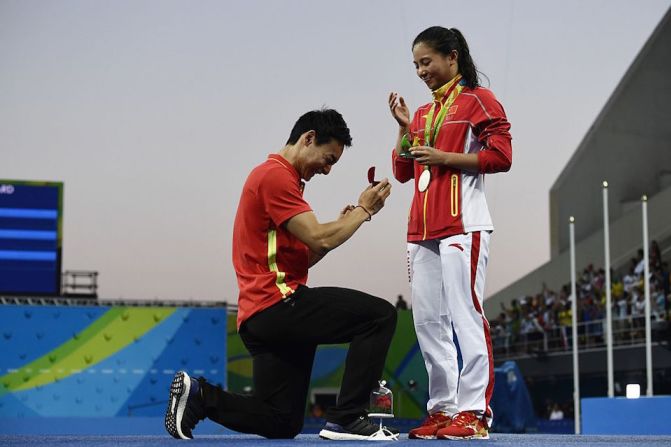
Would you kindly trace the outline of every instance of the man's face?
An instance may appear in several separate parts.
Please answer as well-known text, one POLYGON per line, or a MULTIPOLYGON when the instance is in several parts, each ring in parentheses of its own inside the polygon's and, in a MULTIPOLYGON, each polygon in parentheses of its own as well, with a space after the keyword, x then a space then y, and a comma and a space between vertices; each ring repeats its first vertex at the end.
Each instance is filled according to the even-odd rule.
POLYGON ((309 146, 305 152, 304 162, 301 171, 301 176, 305 181, 309 181, 315 174, 320 174, 327 175, 330 171, 333 165, 338 162, 343 152, 344 146, 332 138, 328 143, 320 145, 313 143, 309 146))

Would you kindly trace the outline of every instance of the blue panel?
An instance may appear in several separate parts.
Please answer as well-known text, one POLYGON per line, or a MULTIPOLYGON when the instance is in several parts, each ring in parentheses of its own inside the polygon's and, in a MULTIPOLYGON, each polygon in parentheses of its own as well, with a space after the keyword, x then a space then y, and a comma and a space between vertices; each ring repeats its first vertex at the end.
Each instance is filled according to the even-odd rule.
POLYGON ((204 376, 212 383, 226 387, 226 329, 227 321, 225 308, 193 308, 188 314, 180 316, 182 325, 178 331, 166 339, 165 349, 156 358, 153 365, 154 374, 148 374, 138 386, 119 415, 146 416, 156 416, 163 413, 172 376, 178 370, 185 370, 193 377, 204 376))
POLYGON ((494 369, 495 375, 495 383, 490 405, 493 411, 493 430, 497 432, 521 433, 531 431, 537 428, 537 421, 530 396, 521 371, 514 361, 506 361, 499 367, 494 369))
MULTIPOLYGON (((7 421, 6 416, 10 416, 12 419, 23 418, 35 418, 40 416, 37 413, 25 405, 25 398, 14 394, 5 394, 0 397, 0 419, 0 423, 7 421)), ((0 431, 0 433, 7 433, 6 429, 0 431)))
POLYGON ((52 220, 57 219, 58 215, 57 210, 49 209, 38 209, 16 208, 0 208, 0 217, 5 217, 21 219, 48 219, 52 220))
POLYGON ((4 217, 0 216, 0 228, 8 228, 6 229, 21 228, 27 230, 41 230, 39 231, 57 230, 58 226, 58 221, 55 219, 25 219, 4 217))
MULTIPOLYGON (((204 375, 214 383, 226 384, 226 308, 178 308, 175 312, 137 340, 100 363, 54 382, 23 391, 0 395, 0 420, 15 418, 45 417, 52 418, 70 417, 161 416, 165 409, 170 382, 175 371, 183 369, 195 376, 204 375)), ((110 307, 0 306, 0 353, 0 377, 11 370, 19 368, 68 341, 73 335, 89 325, 110 307)))
POLYGON ((636 399, 629 399, 620 397, 614 398, 587 398, 581 399, 582 423, 583 434, 649 435, 671 435, 671 426, 668 422, 668 416, 671 412, 671 396, 656 396, 654 397, 643 397, 636 399))
POLYGON ((40 240, 56 240, 57 236, 57 231, 43 231, 27 230, 5 229, 0 229, 0 239, 17 239, 40 240))
POLYGON ((325 377, 334 372, 343 365, 344 365, 348 350, 344 347, 336 347, 328 346, 326 347, 321 347, 316 353, 311 377, 311 381, 317 380, 325 377))
POLYGON ((86 307, 26 306, 2 305, 0 309, 0 355, 0 376, 4 375, 8 369, 17 369, 44 355, 68 341, 76 334, 85 328, 107 311, 110 307, 86 307))
POLYGON ((57 266, 54 262, 32 261, 14 261, 23 265, 13 268, 5 268, 0 275, 0 291, 7 293, 38 294, 54 294, 55 284, 54 276, 61 273, 57 271, 57 266))
POLYGON ((43 211, 41 210, 53 211, 58 208, 60 183, 40 183, 26 184, 21 182, 1 181, 0 209, 10 209, 14 208, 27 209, 30 211, 36 210, 43 211))
POLYGON ((575 434, 575 423, 574 419, 549 420, 540 418, 538 420, 538 433, 551 434, 575 434))
POLYGON ((58 244, 56 239, 51 240, 21 239, 6 239, 0 238, 0 251, 15 251, 19 250, 36 251, 51 251, 55 253, 58 248, 58 244))
MULTIPOLYGON (((0 269, 2 270, 15 271, 36 272, 40 271, 51 272, 56 268, 56 263, 51 261, 28 261, 6 260, 0 260, 0 269)), ((4 280, 13 281, 13 278, 9 277, 0 276, 0 281, 4 280)))
MULTIPOLYGON (((164 348, 167 338, 171 337, 180 325, 182 314, 189 314, 187 309, 179 309, 138 340, 100 363, 62 379, 57 382, 27 390, 13 393, 24 406, 41 416, 51 417, 64 416, 80 417, 91 416, 115 416, 124 405, 127 399, 146 375, 150 373, 154 357, 164 348)), ((19 409, 7 408, 10 415, 19 409)))
POLYGON ((56 295, 60 293, 60 281, 61 277, 60 266, 60 221, 62 184, 42 182, 31 183, 0 180, 0 293, 9 294, 29 294, 56 295), (47 272, 35 261, 52 262, 51 270, 47 272), (27 263, 23 267, 7 266, 3 261, 10 261, 27 263), (20 274, 27 269, 35 269, 31 274, 20 274))
POLYGON ((57 257, 56 251, 31 251, 9 250, 0 250, 0 260, 9 260, 32 261, 56 261, 57 257))

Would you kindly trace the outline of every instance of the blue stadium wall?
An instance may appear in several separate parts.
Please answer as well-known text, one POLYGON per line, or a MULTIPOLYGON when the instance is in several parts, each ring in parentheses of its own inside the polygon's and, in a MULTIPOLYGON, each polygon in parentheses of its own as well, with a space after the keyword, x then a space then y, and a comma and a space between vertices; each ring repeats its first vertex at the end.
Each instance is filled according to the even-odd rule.
POLYGON ((2 305, 0 311, 0 416, 6 424, 11 418, 58 417, 159 417, 163 415, 171 380, 175 371, 182 369, 196 375, 205 375, 214 383, 226 384, 226 308, 153 307, 43 306, 2 305))
MULTIPOLYGON (((162 419, 172 376, 176 370, 184 370, 237 392, 246 392, 251 385, 251 359, 235 330, 235 315, 228 315, 225 307, 56 306, 0 305, 0 433, 33 434, 164 434, 162 419)), ((394 392, 394 409, 397 418, 413 421, 424 416, 427 396, 427 376, 414 333, 411 312, 401 311, 383 374, 394 392)), ((310 390, 337 390, 342 377, 347 345, 331 345, 318 348, 310 390)), ((511 427, 500 427, 501 431, 524 431, 536 424, 511 419, 523 414, 533 419, 533 413, 515 411, 507 420, 503 415, 509 411, 513 399, 500 388, 510 387, 510 372, 498 371, 494 397, 503 397, 500 406, 493 400, 492 405, 501 422, 509 420, 511 427)), ((203 423, 198 434, 218 434, 226 431, 220 425, 203 423)), ((523 386, 521 405, 528 400, 522 377, 516 374, 517 388, 523 386)))

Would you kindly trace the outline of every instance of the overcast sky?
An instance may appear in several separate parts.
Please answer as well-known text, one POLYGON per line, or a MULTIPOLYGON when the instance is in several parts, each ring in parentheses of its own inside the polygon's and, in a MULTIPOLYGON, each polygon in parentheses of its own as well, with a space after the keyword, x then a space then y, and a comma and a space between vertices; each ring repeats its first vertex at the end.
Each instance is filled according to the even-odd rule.
MULTIPOLYGON (((378 177, 391 176, 390 151, 395 141, 396 125, 386 106, 388 92, 399 91, 413 109, 429 100, 429 92, 415 74, 410 47, 415 35, 430 25, 457 27, 464 33, 476 63, 507 112, 513 137, 513 166, 510 172, 486 177, 487 198, 496 229, 492 239, 486 289, 488 296, 549 260, 549 189, 633 60, 667 10, 671 0, 628 1, 564 0, 441 1, 357 0, 319 1, 137 1, 44 1, 0 0, 0 178, 64 181, 63 269, 99 270, 99 296, 108 298, 223 300, 236 303, 238 290, 231 261, 232 226, 241 188, 249 171, 283 146, 296 119, 306 111, 326 105, 343 113, 355 141, 328 176, 317 176, 307 184, 305 195, 321 221, 333 220, 344 205, 357 202, 369 166, 376 165, 378 177)), ((405 235, 412 185, 395 183, 386 207, 348 241, 311 270, 309 284, 354 287, 394 301, 397 294, 409 296, 405 235)))

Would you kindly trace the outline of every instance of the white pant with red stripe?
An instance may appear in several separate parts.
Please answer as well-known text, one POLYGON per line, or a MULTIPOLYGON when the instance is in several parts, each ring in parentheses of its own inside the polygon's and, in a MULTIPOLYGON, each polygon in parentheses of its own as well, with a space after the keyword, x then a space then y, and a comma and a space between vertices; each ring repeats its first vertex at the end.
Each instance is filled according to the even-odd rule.
POLYGON ((463 411, 470 411, 492 418, 489 406, 494 384, 494 369, 489 324, 484 315, 483 299, 490 233, 486 231, 451 236, 440 240, 431 240, 408 244, 414 325, 429 377, 429 399, 426 410, 431 414, 440 411, 450 415, 463 411), (463 361, 461 375, 458 369, 456 346, 453 337, 452 326, 456 333, 463 361))

